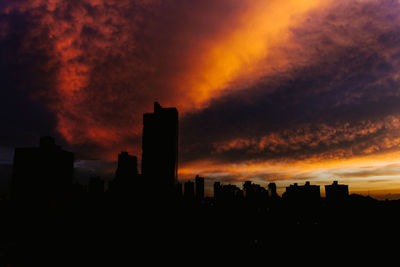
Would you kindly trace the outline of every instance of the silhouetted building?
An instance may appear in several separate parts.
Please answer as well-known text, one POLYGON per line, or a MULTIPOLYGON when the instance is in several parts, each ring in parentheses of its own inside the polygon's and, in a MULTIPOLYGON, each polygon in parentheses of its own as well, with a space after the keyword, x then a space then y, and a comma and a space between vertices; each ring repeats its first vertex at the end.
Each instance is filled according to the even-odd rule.
POLYGON ((244 196, 243 192, 241 189, 234 185, 221 185, 220 182, 215 182, 214 185, 214 198, 218 201, 223 201, 227 202, 239 200, 242 200, 244 196))
POLYGON ((156 101, 154 104, 154 113, 147 113, 143 115, 142 158, 142 174, 146 180, 151 181, 160 192, 165 192, 172 191, 175 187, 177 180, 178 148, 178 112, 176 108, 162 108, 156 101))
POLYGON ((204 197, 204 177, 201 177, 197 175, 195 178, 195 182, 196 198, 199 199, 203 199, 204 197))
POLYGON ((187 199, 193 199, 195 195, 193 194, 195 193, 194 190, 194 183, 191 181, 186 181, 184 185, 184 197, 187 199))
POLYGON ((277 193, 277 188, 275 183, 272 182, 268 184, 268 188, 270 197, 276 199, 274 198, 278 198, 279 197, 277 193))
POLYGON ((286 187, 285 198, 290 200, 311 202, 320 200, 320 186, 314 185, 310 185, 310 182, 307 181, 304 186, 300 186, 296 183, 293 185, 288 186, 290 187, 286 187))
POLYGON ((104 193, 104 180, 103 180, 99 177, 91 177, 89 180, 88 188, 88 192, 93 195, 100 195, 104 193))
POLYGON ((35 205, 39 202, 43 208, 54 206, 57 202, 66 198, 71 193, 72 187, 72 180, 74 164, 74 154, 70 152, 65 151, 55 144, 54 138, 49 137, 40 137, 40 147, 24 148, 15 148, 12 178, 12 191, 11 196, 14 201, 21 203, 35 205))
POLYGON ((327 200, 332 201, 341 201, 347 199, 349 195, 348 186, 349 185, 344 185, 338 184, 338 181, 334 181, 332 185, 326 185, 325 188, 325 192, 327 200))
POLYGON ((144 194, 143 190, 143 186, 140 179, 137 168, 137 157, 130 155, 126 152, 121 152, 118 156, 118 164, 116 172, 115 179, 109 183, 109 191, 116 194, 120 194, 120 196, 128 196, 133 197, 134 193, 137 198, 139 194, 144 194))
POLYGON ((213 188, 214 194, 214 199, 218 199, 220 195, 221 189, 221 183, 217 181, 218 182, 214 182, 213 188))
POLYGON ((121 152, 118 156, 118 166, 116 172, 116 178, 119 179, 131 179, 135 178, 138 174, 137 162, 137 158, 136 156, 132 156, 127 152, 121 152))
POLYGON ((266 200, 269 197, 268 192, 265 188, 257 184, 255 184, 250 181, 246 181, 243 186, 245 197, 247 200, 254 201, 262 201, 266 200))

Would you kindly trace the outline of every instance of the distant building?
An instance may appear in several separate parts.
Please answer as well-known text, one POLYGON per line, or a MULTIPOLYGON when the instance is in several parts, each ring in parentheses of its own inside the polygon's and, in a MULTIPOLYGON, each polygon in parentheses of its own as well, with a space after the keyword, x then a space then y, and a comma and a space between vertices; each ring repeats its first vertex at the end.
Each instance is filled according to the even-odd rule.
POLYGON ((196 198, 199 199, 203 199, 204 197, 204 177, 201 177, 197 175, 195 178, 195 186, 196 198))
POLYGON ((300 186, 296 183, 293 185, 288 186, 290 187, 286 187, 285 198, 289 200, 302 201, 311 202, 320 200, 320 186, 315 185, 311 185, 310 182, 307 181, 304 186, 300 186))
POLYGON ((12 179, 12 189, 11 196, 14 201, 28 203, 34 205, 40 202, 42 207, 51 205, 65 198, 71 193, 72 187, 72 180, 74 165, 74 154, 63 150, 60 146, 56 145, 54 139, 50 137, 41 137, 39 147, 23 148, 16 148, 14 156, 12 179))
POLYGON ((162 192, 165 192, 174 190, 177 180, 178 158, 178 112, 176 108, 162 108, 156 101, 154 104, 154 113, 147 113, 143 115, 142 156, 142 174, 146 180, 153 183, 155 188, 162 192))
POLYGON ((143 192, 143 185, 140 184, 140 182, 137 165, 137 157, 130 155, 126 152, 121 152, 118 156, 118 162, 117 169, 115 175, 115 179, 109 183, 109 191, 118 194, 122 194, 126 196, 131 195, 131 198, 134 194, 141 193, 145 193, 140 191, 141 189, 143 192))
POLYGON ((279 197, 277 193, 277 188, 275 183, 272 182, 268 184, 269 196, 272 198, 277 198, 279 197))
POLYGON ((248 200, 255 201, 262 201, 266 200, 269 197, 268 192, 265 188, 257 184, 255 184, 250 181, 246 181, 243 186, 245 198, 248 200))
POLYGON ((121 152, 118 156, 118 166, 116 172, 116 178, 119 179, 131 179, 135 178, 138 174, 137 162, 137 158, 136 156, 132 156, 127 152, 121 152))
POLYGON ((221 185, 220 182, 215 182, 214 185, 214 198, 219 201, 228 201, 242 200, 244 196, 243 192, 241 189, 234 185, 221 185))
POLYGON ((338 181, 334 181, 332 185, 326 185, 325 188, 325 192, 327 200, 332 201, 339 201, 347 199, 347 198, 349 195, 348 185, 346 185, 338 184, 338 181))
POLYGON ((214 199, 218 199, 220 197, 221 187, 221 183, 217 181, 216 183, 215 181, 213 187, 214 199))
POLYGON ((195 195, 194 187, 194 183, 191 181, 186 181, 184 184, 184 197, 187 199, 193 199, 195 195))

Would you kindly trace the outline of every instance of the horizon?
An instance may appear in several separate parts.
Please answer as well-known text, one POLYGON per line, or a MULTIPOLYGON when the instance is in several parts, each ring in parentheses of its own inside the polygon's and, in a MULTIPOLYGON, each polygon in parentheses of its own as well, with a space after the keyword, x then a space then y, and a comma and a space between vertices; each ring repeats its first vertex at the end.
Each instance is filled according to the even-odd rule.
MULTIPOLYGON (((98 177, 106 183, 104 189, 107 191, 111 182, 116 178, 116 162, 112 162, 115 167, 113 173, 108 176, 102 177, 96 171, 96 169, 92 169, 90 173, 81 173, 72 177, 74 182, 86 186, 88 185, 90 179, 94 177, 98 177)), ((204 189, 204 196, 210 198, 214 198, 213 188, 214 182, 221 182, 221 185, 227 185, 231 184, 239 187, 240 188, 244 188, 244 183, 248 181, 257 184, 255 179, 248 179, 240 181, 236 181, 232 183, 228 180, 223 181, 213 178, 203 177, 205 182, 204 189)), ((371 197, 377 200, 400 200, 400 193, 386 192, 376 193, 380 190, 354 191, 350 186, 349 191, 349 195, 361 195, 367 197, 371 197)), ((305 184, 310 181, 306 179, 301 180, 296 180, 292 183, 272 180, 259 183, 259 185, 265 188, 268 188, 268 183, 275 183, 278 195, 281 196, 286 192, 286 188, 297 183, 300 186, 305 184)), ((6 177, 1 177, 0 190, 0 197, 8 197, 11 191, 10 185, 12 180, 11 176, 13 163, 11 162, 8 164, 0 164, 1 167, 9 166, 9 175, 8 179, 3 179, 6 177)), ((320 189, 320 194, 321 198, 326 198, 325 186, 333 184, 333 182, 337 182, 340 184, 344 184, 339 180, 333 180, 331 181, 322 181, 315 183, 310 183, 313 185, 317 185, 320 189)), ((177 182, 182 184, 182 187, 186 181, 190 181, 194 182, 195 177, 183 180, 178 179, 177 182)), ((74 166, 75 174, 80 162, 75 162, 74 166)), ((125 151, 121 151, 123 154, 125 151)), ((3 174, 4 170, 2 170, 3 174)))
POLYGON ((351 192, 372 196, 379 199, 400 199, 400 30, 400 2, 396 0, 384 1, 281 0, 231 1, 193 0, 149 1, 123 0, 118 1, 96 0, 65 1, 25 0, 19 1, 5 0, 0 5, 0 118, 3 123, 0 135, 0 187, 5 187, 9 170, 4 166, 13 161, 14 147, 34 147, 42 134, 53 136, 62 147, 76 154, 77 179, 83 182, 94 172, 110 181, 115 173, 118 152, 125 151, 136 156, 141 167, 141 158, 143 113, 152 112, 154 100, 166 107, 176 107, 179 112, 179 147, 178 178, 182 181, 193 179, 197 174, 210 180, 239 185, 248 179, 264 186, 273 180, 281 193, 288 184, 309 182, 324 186, 335 180, 348 185, 351 192))

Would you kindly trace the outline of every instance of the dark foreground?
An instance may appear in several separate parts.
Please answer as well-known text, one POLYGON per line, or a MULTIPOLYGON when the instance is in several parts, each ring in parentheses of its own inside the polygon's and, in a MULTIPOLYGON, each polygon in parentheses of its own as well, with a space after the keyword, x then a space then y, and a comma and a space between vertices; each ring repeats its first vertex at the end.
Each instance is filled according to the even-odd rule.
POLYGON ((125 261, 124 266, 132 265, 143 259, 149 263, 159 260, 167 262, 176 260, 177 255, 193 255, 194 259, 199 260, 211 255, 223 255, 227 257, 241 257, 239 253, 254 251, 266 253, 270 256, 274 253, 286 254, 322 251, 329 253, 333 251, 350 252, 356 249, 392 246, 392 241, 397 241, 400 223, 400 201, 379 201, 366 197, 352 195, 347 200, 334 203, 330 203, 323 199, 313 203, 277 199, 262 203, 247 201, 216 201, 212 199, 168 201, 164 199, 155 201, 132 199, 122 199, 104 195, 101 196, 83 196, 63 204, 43 210, 31 205, 17 207, 8 201, 1 201, 1 258, 3 266, 36 266, 40 265, 65 266, 75 266, 84 261, 95 263, 100 260, 125 261))

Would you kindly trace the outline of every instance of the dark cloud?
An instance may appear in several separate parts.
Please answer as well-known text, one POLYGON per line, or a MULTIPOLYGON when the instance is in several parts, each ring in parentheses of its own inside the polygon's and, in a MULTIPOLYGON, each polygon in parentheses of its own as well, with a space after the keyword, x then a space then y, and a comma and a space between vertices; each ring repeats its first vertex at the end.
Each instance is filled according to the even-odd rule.
MULTIPOLYGON (((114 159, 117 152, 123 149, 139 154, 136 142, 140 139, 142 114, 151 109, 153 101, 157 100, 165 105, 176 106, 182 110, 190 108, 193 93, 184 85, 186 81, 182 77, 187 71, 204 64, 203 58, 196 56, 235 28, 237 15, 247 6, 241 1, 156 1, 115 0, 99 1, 86 0, 76 1, 63 1, 25 0, 23 1, 7 1, 2 4, 0 11, 1 19, 0 30, 3 54, 8 54, 11 48, 14 56, 2 57, 2 63, 9 73, 3 73, 5 77, 12 73, 15 79, 7 79, 7 88, 6 96, 12 99, 14 93, 20 104, 27 107, 20 112, 29 119, 15 120, 22 125, 32 124, 39 128, 43 124, 49 124, 45 132, 57 132, 69 144, 75 147, 79 157, 100 157, 104 159, 114 159), (10 68, 10 64, 16 64, 14 70, 10 68), (32 120, 35 115, 38 119, 32 120)), ((17 107, 6 107, 14 112, 19 111, 17 107)), ((16 129, 14 124, 8 124, 11 129, 16 129)), ((6 130, 9 136, 11 130, 6 130)))
POLYGON ((42 35, 32 36, 31 31, 37 26, 33 17, 28 16, 16 12, 12 12, 7 15, 0 14, 0 23, 7 33, 0 37, 0 117, 1 124, 0 141, 0 150, 5 152, 0 154, 3 160, 10 160, 11 156, 7 151, 12 147, 19 145, 30 145, 37 142, 38 136, 45 134, 55 134, 55 120, 54 115, 45 106, 46 97, 39 98, 39 95, 45 95, 54 85, 53 74, 57 67, 45 64, 49 62, 48 51, 51 47, 50 43, 46 41, 46 37, 42 35), (28 44, 34 42, 41 43, 41 46, 29 46, 28 44))
POLYGON ((193 160, 197 157, 207 157, 214 152, 213 158, 226 161, 241 161, 247 159, 272 158, 297 158, 319 154, 329 158, 336 155, 328 155, 330 151, 338 156, 350 157, 370 153, 380 153, 392 149, 398 149, 398 144, 386 145, 381 143, 388 138, 398 138, 398 125, 382 125, 382 121, 396 119, 400 111, 400 82, 398 74, 400 58, 400 49, 395 45, 400 37, 399 20, 400 4, 396 1, 381 3, 370 1, 360 2, 346 1, 323 12, 309 14, 308 19, 303 25, 292 28, 291 46, 281 48, 292 58, 293 66, 287 71, 267 76, 255 86, 213 101, 209 107, 197 113, 187 115, 182 122, 183 144, 184 159, 193 160), (230 148, 215 151, 215 146, 230 144, 230 148), (263 137, 271 144, 255 149, 261 145, 263 137), (279 143, 273 151, 274 138, 279 143), (372 144, 378 147, 375 151, 371 150, 372 144))
MULTIPOLYGON (((212 0, 135 1, 131 0, 65 1, 24 0, 20 1, 1 1, 0 6, 0 118, 3 122, 0 144, 0 159, 11 161, 13 146, 35 145, 39 134, 54 134, 63 147, 76 152, 79 163, 77 176, 90 176, 94 167, 112 176, 112 167, 101 160, 116 160, 118 151, 125 150, 140 156, 141 122, 142 113, 150 111, 154 100, 158 100, 162 105, 179 107, 181 117, 181 170, 195 161, 208 160, 216 166, 207 170, 211 176, 227 182, 240 181, 246 178, 240 171, 229 173, 223 164, 244 162, 261 163, 269 159, 286 162, 312 157, 320 160, 348 158, 400 150, 400 97, 399 84, 400 50, 398 43, 400 36, 400 4, 396 1, 341 1, 324 8, 301 14, 296 23, 276 22, 284 25, 277 32, 284 34, 290 24, 290 38, 272 42, 276 36, 265 34, 271 25, 252 25, 252 22, 265 23, 265 1, 212 0), (260 34, 269 40, 259 40, 255 47, 265 47, 265 53, 242 53, 254 40, 237 41, 260 34), (236 63, 239 69, 231 72, 225 70, 236 63), (259 31, 245 33, 259 27, 259 31), (245 61, 253 56, 258 59, 245 61)), ((263 168, 258 167, 253 173, 259 181, 302 179, 318 174, 271 171, 263 174, 263 168)))

